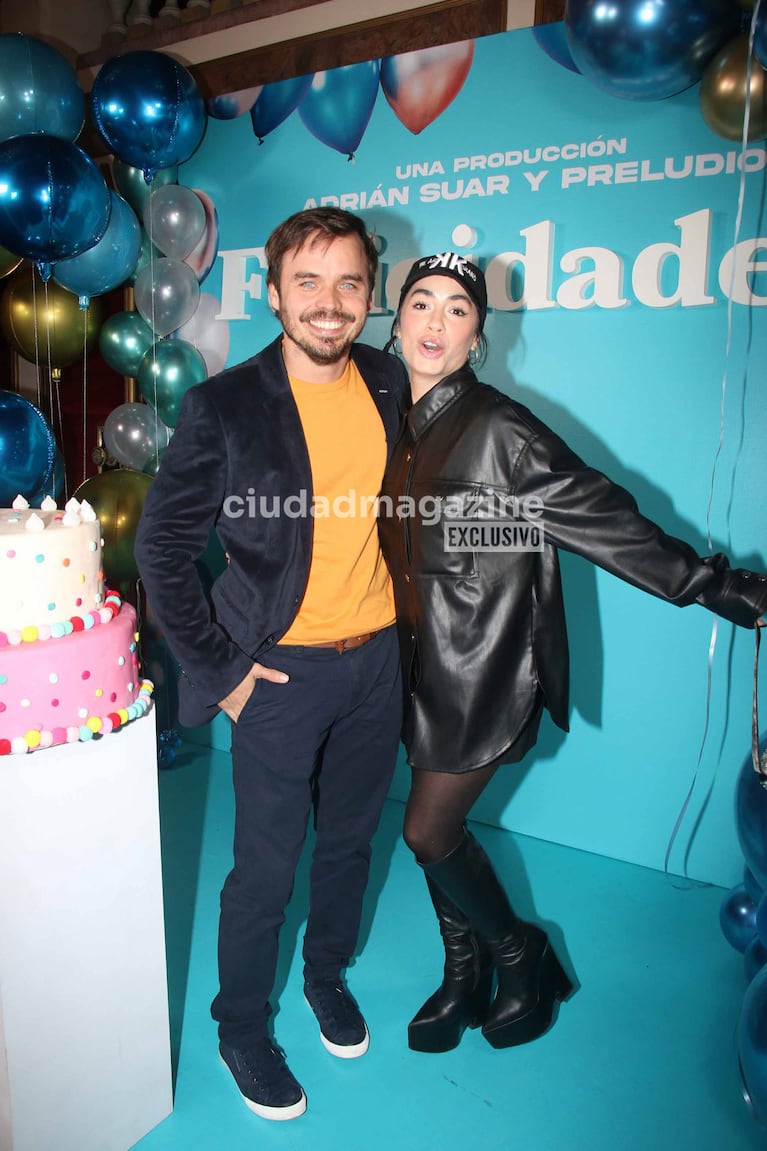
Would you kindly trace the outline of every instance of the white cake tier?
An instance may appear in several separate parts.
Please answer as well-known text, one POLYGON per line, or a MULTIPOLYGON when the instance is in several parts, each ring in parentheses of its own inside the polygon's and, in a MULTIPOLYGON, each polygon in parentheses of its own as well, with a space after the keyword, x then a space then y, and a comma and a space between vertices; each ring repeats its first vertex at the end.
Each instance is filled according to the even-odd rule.
POLYGON ((10 637, 9 642, 61 634, 63 625, 73 618, 81 618, 103 606, 104 598, 100 525, 96 519, 85 521, 57 509, 52 511, 0 509, 0 631, 10 637), (30 629, 27 635, 16 635, 26 630, 30 629))

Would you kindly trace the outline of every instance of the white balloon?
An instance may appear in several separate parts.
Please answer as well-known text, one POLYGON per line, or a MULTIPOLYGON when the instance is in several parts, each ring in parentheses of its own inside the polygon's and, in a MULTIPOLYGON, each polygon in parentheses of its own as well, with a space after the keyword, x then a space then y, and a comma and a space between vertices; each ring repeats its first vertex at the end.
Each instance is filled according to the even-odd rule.
POLYGON ((137 276, 134 285, 134 303, 140 315, 158 336, 168 335, 185 323, 193 316, 199 304, 200 288, 196 275, 183 261, 162 258, 146 265, 137 276))
POLYGON ((225 368, 229 349, 230 333, 228 321, 215 319, 221 309, 221 301, 211 293, 202 292, 197 310, 191 318, 174 333, 175 337, 188 341, 201 353, 206 363, 209 375, 213 375, 225 368))
POLYGON ((144 224, 153 243, 166 255, 172 258, 182 260, 193 250, 203 236, 206 225, 205 209, 197 195, 190 188, 177 184, 166 184, 151 193, 144 207, 143 214, 144 224))
POLYGON ((122 465, 139 471, 143 470, 147 463, 159 455, 169 444, 172 432, 160 419, 154 408, 145 403, 126 403, 116 408, 107 415, 104 425, 104 443, 108 452, 122 465))

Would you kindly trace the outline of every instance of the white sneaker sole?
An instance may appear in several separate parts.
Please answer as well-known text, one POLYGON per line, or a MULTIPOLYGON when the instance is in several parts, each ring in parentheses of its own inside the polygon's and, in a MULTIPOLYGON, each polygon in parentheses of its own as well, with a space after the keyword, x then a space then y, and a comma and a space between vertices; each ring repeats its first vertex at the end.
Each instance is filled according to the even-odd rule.
POLYGON ((320 1029, 320 1039, 325 1048, 333 1055, 339 1058, 346 1059, 358 1058, 366 1053, 369 1047, 369 1034, 366 1028, 365 1037, 361 1042, 355 1045, 341 1045, 335 1044, 328 1040, 320 1029))
MULTIPOLYGON (((307 1110, 307 1101, 303 1090, 300 1098, 295 1104, 279 1107, 271 1107, 257 1103, 243 1095, 235 1081, 235 1085, 247 1107, 259 1117, 273 1121, 285 1121, 300 1117, 307 1110)), ((220 1054, 221 1061, 231 1075, 231 1069, 220 1054)))
MULTIPOLYGON (((342 1045, 336 1044, 331 1041, 324 1035, 320 1028, 320 1038, 323 1045, 327 1051, 336 1057, 343 1059, 351 1059, 361 1057, 368 1051, 369 1045, 369 1033, 366 1026, 364 1039, 355 1045, 342 1045)), ((305 995, 304 998, 311 1011, 311 1005, 305 995)))

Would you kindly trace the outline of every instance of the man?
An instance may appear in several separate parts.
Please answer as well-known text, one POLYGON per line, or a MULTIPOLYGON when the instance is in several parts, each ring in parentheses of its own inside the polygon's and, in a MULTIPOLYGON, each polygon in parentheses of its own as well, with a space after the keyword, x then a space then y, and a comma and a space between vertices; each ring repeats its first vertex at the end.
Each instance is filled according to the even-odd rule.
POLYGON ((378 544, 375 504, 406 390, 405 370, 393 357, 356 342, 371 305, 378 256, 361 218, 332 207, 297 212, 275 230, 266 244, 268 298, 284 332, 265 351, 188 391, 170 446, 146 500, 136 540, 136 556, 148 596, 182 672, 179 689, 181 723, 198 724, 221 709, 231 718, 235 800, 234 865, 222 888, 219 933, 219 990, 211 1009, 219 1025, 220 1051, 250 1109, 268 1119, 291 1119, 305 1112, 306 1096, 268 1033, 280 931, 313 804, 316 834, 310 877, 310 905, 303 947, 305 996, 317 1018, 324 1047, 340 1058, 360 1057, 368 1048, 368 1027, 341 979, 356 946, 373 837, 393 771, 402 719, 392 590, 378 544), (214 527, 229 561, 206 600, 194 563, 208 543, 214 527))

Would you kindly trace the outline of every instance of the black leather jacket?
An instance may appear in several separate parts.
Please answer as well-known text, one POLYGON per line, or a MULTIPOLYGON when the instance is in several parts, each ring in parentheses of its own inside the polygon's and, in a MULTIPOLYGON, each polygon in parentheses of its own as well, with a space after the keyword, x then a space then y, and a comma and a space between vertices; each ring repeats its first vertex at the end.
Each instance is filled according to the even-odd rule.
POLYGON ((379 525, 383 550, 393 577, 406 692, 409 697, 403 738, 412 766, 459 772, 484 765, 501 756, 523 729, 541 695, 556 724, 568 729, 568 648, 557 548, 575 552, 637 587, 680 607, 697 602, 739 625, 750 627, 767 609, 767 577, 731 568, 723 554, 700 558, 685 542, 669 536, 639 513, 632 495, 586 464, 525 407, 477 379, 468 367, 443 379, 410 409, 386 472, 379 525), (481 550, 501 541, 500 526, 526 511, 532 517, 504 539, 525 546, 540 541, 541 550, 481 550))

